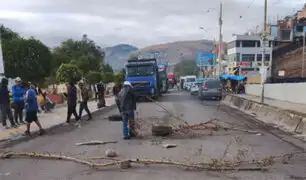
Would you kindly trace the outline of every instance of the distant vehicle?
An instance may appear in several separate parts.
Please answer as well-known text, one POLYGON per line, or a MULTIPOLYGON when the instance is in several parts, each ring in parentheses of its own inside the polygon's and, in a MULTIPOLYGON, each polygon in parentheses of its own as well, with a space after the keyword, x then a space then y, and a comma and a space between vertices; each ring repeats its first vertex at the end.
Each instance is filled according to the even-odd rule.
POLYGON ((192 83, 190 90, 190 94, 193 95, 197 95, 200 87, 202 84, 204 80, 203 78, 197 78, 195 82, 192 83))
POLYGON ((173 88, 175 84, 175 77, 174 73, 168 73, 167 78, 168 76, 168 81, 169 87, 170 85, 172 89, 173 88))
POLYGON ((186 80, 186 76, 181 76, 180 79, 180 89, 184 90, 182 89, 184 89, 184 85, 186 80))
POLYGON ((128 62, 126 66, 126 80, 131 82, 132 86, 134 87, 136 96, 145 96, 143 97, 149 96, 154 99, 158 99, 160 95, 160 82, 157 63, 156 64, 156 59, 139 59, 137 60, 128 60, 128 62))
POLYGON ((220 79, 205 79, 202 84, 199 88, 198 94, 198 98, 202 100, 207 99, 215 99, 220 101, 222 98, 222 88, 220 79))
POLYGON ((192 84, 192 83, 196 81, 196 76, 192 75, 193 76, 186 76, 185 75, 186 79, 184 83, 183 89, 187 90, 190 89, 190 88, 192 84))

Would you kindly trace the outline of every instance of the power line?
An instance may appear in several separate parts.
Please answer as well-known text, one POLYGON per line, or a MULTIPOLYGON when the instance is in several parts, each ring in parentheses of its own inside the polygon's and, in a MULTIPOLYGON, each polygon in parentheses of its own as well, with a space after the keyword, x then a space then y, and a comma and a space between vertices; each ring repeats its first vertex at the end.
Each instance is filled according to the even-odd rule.
MULTIPOLYGON (((253 1, 251 2, 250 3, 247 7, 243 14, 239 16, 239 18, 234 24, 238 23, 238 21, 242 19, 244 14, 245 14, 247 10, 251 8, 251 7, 255 2, 255 0, 251 0, 253 1)), ((276 1, 272 3, 269 7, 270 8, 282 3, 282 0, 276 0, 276 1)), ((252 18, 251 21, 253 20, 257 20, 258 19, 258 15, 256 18, 252 18)))

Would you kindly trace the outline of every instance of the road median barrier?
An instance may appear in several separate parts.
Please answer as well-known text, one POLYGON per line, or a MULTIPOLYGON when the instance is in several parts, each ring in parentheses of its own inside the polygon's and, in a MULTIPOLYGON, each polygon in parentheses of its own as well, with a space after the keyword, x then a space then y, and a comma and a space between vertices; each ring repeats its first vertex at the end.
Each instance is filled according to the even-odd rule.
POLYGON ((300 112, 284 109, 266 104, 262 104, 258 102, 244 97, 240 95, 231 94, 227 94, 224 99, 221 103, 223 104, 239 110, 250 115, 254 117, 258 120, 266 124, 290 133, 297 137, 301 138, 306 141, 306 113, 300 112))

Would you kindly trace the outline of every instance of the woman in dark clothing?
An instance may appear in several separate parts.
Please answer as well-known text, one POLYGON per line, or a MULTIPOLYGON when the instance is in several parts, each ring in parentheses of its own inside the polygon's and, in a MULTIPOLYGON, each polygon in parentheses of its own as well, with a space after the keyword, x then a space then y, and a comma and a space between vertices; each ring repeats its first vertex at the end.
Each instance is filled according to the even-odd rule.
POLYGON ((69 84, 67 84, 67 108, 68 106, 67 111, 67 118, 66 122, 69 123, 70 123, 70 121, 72 114, 75 116, 76 121, 80 121, 78 120, 80 119, 76 111, 77 99, 77 90, 75 86, 72 82, 69 82, 69 84))
POLYGON ((122 88, 122 85, 120 83, 116 83, 113 88, 113 94, 115 97, 115 101, 119 111, 120 112, 119 102, 118 98, 118 94, 122 88))

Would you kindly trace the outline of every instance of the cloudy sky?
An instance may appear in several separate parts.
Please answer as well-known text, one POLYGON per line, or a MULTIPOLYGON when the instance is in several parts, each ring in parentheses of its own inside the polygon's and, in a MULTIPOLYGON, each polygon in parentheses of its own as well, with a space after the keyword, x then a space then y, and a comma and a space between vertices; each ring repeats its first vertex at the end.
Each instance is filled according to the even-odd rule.
MULTIPOLYGON (((180 40, 209 39, 217 38, 218 32, 218 11, 220 0, 210 1, 212 0, 2 0, 0 3, 0 23, 1 23, 26 37, 33 36, 40 39, 50 47, 54 47, 67 38, 79 38, 85 33, 92 39, 102 46, 110 46, 122 43, 126 43, 141 47, 153 44, 180 40), (204 29, 200 29, 201 25, 204 29)), ((245 32, 249 29, 255 29, 256 25, 262 24, 263 14, 263 6, 264 0, 224 0, 224 26, 223 31, 225 40, 230 38, 233 33, 238 33, 245 32)), ((282 17, 293 13, 302 8, 303 0, 268 0, 269 10, 269 21, 276 21, 277 16, 282 17)))

